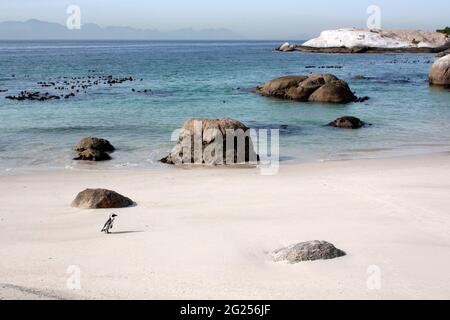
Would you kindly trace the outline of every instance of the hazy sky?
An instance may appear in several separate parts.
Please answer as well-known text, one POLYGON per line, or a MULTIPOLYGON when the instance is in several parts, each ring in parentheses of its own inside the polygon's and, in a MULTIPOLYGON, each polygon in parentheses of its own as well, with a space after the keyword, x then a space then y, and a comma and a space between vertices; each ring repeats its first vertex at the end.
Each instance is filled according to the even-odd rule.
POLYGON ((67 18, 66 9, 69 4, 77 4, 81 9, 82 23, 96 23, 102 26, 128 26, 166 31, 183 28, 228 28, 248 38, 280 39, 306 34, 315 35, 324 29, 343 27, 365 27, 367 18, 366 10, 369 5, 377 5, 381 8, 383 28, 408 28, 432 30, 450 24, 450 0, 425 1, 419 0, 289 0, 133 0, 0 0, 0 21, 37 19, 65 24, 67 18))

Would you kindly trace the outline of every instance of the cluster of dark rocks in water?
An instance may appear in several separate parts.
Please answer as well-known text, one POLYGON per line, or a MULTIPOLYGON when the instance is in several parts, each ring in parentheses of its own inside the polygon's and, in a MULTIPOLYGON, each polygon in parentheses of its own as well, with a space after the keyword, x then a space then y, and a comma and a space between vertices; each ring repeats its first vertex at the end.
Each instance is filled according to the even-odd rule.
POLYGON ((141 93, 152 93, 152 90, 150 89, 137 90, 133 88, 131 90, 132 92, 141 93))
POLYGON ((41 81, 37 82, 37 85, 43 88, 53 89, 54 93, 50 93, 48 92, 42 93, 38 91, 22 91, 16 96, 7 96, 4 98, 18 101, 29 100, 36 100, 40 101, 61 99, 62 98, 67 99, 72 97, 81 92, 86 93, 86 90, 91 87, 103 85, 107 85, 111 86, 129 81, 134 81, 133 77, 115 77, 111 75, 104 76, 102 75, 90 75, 83 77, 62 77, 57 80, 41 81), (65 93, 61 93, 61 91, 65 91, 65 93))
POLYGON ((308 75, 294 75, 275 78, 256 88, 255 92, 267 97, 292 100, 300 102, 321 103, 335 103, 344 104, 352 102, 365 102, 370 98, 366 96, 359 98, 353 93, 348 84, 344 81, 331 74, 310 74, 308 75))
POLYGON ((357 98, 354 102, 358 103, 362 103, 367 101, 371 98, 367 96, 363 96, 361 97, 357 97, 357 98))
MULTIPOLYGON (((371 98, 367 96, 358 97, 354 95, 347 83, 330 74, 314 74, 310 75, 290 76, 280 77, 269 81, 255 89, 255 92, 267 97, 292 100, 301 102, 316 103, 344 103, 357 102, 361 103, 367 101, 371 98)), ((353 129, 359 129, 366 125, 363 121, 355 117, 349 116, 345 116, 336 119, 327 125, 338 128, 353 129)), ((367 79, 361 75, 357 75, 353 79, 367 79)))
POLYGON ((400 64, 398 63, 405 64, 420 64, 418 63, 429 64, 433 62, 430 60, 423 60, 425 61, 419 60, 402 60, 404 61, 394 59, 394 60, 385 62, 388 64, 400 64))
POLYGON ((106 79, 106 83, 110 85, 110 86, 114 84, 120 84, 127 81, 133 81, 133 79, 132 77, 118 78, 113 78, 112 76, 108 76, 106 79))
POLYGON ((341 69, 344 67, 342 66, 318 66, 308 65, 304 67, 307 69, 316 69, 314 68, 321 69, 341 69))
POLYGON ((32 91, 22 91, 16 96, 6 96, 5 98, 7 99, 20 101, 27 100, 36 100, 40 101, 51 100, 57 100, 61 98, 61 97, 68 98, 72 95, 71 94, 63 96, 53 95, 47 92, 44 93, 32 91))

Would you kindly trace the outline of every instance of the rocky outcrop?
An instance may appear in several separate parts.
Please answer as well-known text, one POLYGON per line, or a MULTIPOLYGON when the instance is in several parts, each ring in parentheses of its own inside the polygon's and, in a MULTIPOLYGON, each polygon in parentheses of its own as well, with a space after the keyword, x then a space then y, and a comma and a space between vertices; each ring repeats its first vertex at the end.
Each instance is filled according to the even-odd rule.
POLYGON ((250 129, 242 123, 236 120, 228 118, 214 119, 204 119, 192 118, 185 122, 180 131, 178 138, 178 142, 169 155, 159 161, 169 164, 193 164, 216 165, 242 164, 247 163, 254 164, 258 161, 258 157, 255 153, 250 135, 250 129))
POLYGON ((275 50, 283 52, 290 52, 295 50, 295 46, 290 44, 291 43, 288 42, 284 43, 277 48, 275 50))
MULTIPOLYGON (((75 97, 76 94, 87 93, 87 90, 92 87, 105 86, 111 86, 123 83, 127 81, 134 81, 133 77, 114 77, 111 75, 105 76, 101 75, 97 75, 90 73, 89 75, 82 77, 68 77, 66 76, 46 81, 39 81, 35 85, 51 92, 30 91, 25 90, 16 95, 10 95, 5 97, 6 99, 18 101, 23 101, 27 100, 34 101, 63 100, 75 97)), ((89 70, 89 72, 97 72, 94 70, 89 70)), ((12 75, 13 79, 16 75, 12 75)), ((29 75, 25 75, 25 77, 29 77, 29 75)))
POLYGON ((333 121, 329 123, 329 126, 340 128, 351 129, 358 129, 364 126, 365 124, 364 122, 359 119, 355 117, 349 116, 342 116, 344 117, 340 117, 333 121))
POLYGON ((295 76, 287 76, 274 79, 261 86, 257 87, 256 92, 265 96, 307 102, 305 101, 316 102, 341 103, 347 103, 355 101, 357 98, 350 89, 347 83, 330 74, 313 74, 315 75, 295 76))
POLYGON ((446 50, 441 52, 436 55, 436 56, 440 58, 441 57, 443 57, 450 54, 450 49, 448 49, 446 50))
POLYGON ((99 161, 110 160, 111 158, 108 153, 114 151, 115 149, 108 140, 100 138, 94 137, 86 137, 81 140, 74 146, 74 150, 78 152, 78 157, 75 157, 74 160, 99 161))
POLYGON ((380 30, 358 29, 339 29, 337 30, 327 30, 322 32, 318 38, 311 39, 303 44, 303 46, 321 48, 339 47, 354 48, 361 47, 393 49, 400 48, 439 48, 448 45, 449 41, 448 37, 444 34, 437 32, 433 32, 413 30, 380 30))
POLYGON ((305 52, 328 53, 380 53, 384 52, 401 53, 438 53, 450 48, 450 40, 448 36, 442 33, 414 30, 380 30, 356 29, 346 28, 348 29, 329 30, 323 31, 319 37, 307 41, 301 45, 294 45, 295 50, 305 52))
POLYGON ((431 85, 450 86, 450 55, 447 55, 437 60, 432 66, 429 72, 429 82, 431 85))
POLYGON ((322 259, 331 259, 343 256, 345 255, 345 252, 337 248, 332 244, 328 242, 324 241, 314 241, 304 242, 292 245, 288 247, 275 250, 272 254, 273 261, 277 262, 284 261, 291 263, 296 263, 304 261, 310 261, 322 259))
POLYGON ((134 204, 132 200, 114 191, 109 190, 105 189, 86 189, 78 194, 74 201, 73 201, 71 206, 84 209, 92 209, 115 208, 119 208, 128 207, 134 204))

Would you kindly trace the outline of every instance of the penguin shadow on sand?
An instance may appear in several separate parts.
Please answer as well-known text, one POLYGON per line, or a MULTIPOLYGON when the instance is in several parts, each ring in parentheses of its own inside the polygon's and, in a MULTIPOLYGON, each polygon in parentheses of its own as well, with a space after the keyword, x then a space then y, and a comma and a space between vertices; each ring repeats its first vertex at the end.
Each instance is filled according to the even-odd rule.
POLYGON ((116 231, 112 232, 111 230, 113 227, 115 221, 118 216, 117 214, 113 213, 111 214, 110 214, 108 219, 105 223, 101 231, 102 232, 103 232, 106 234, 117 234, 115 235, 124 234, 139 233, 144 232, 143 230, 139 230, 121 231, 116 231))
POLYGON ((118 235, 123 234, 140 233, 142 233, 146 231, 140 230, 132 230, 130 231, 121 231, 111 232, 108 234, 114 235, 114 234, 118 235))

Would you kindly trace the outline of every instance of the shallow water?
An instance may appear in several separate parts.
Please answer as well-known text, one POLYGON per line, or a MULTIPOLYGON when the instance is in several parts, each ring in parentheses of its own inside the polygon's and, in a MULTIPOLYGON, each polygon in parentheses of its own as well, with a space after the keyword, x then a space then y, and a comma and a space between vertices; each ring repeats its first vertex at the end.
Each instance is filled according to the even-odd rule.
POLYGON ((171 133, 190 117, 230 117, 235 118, 254 128, 283 128, 280 132, 281 158, 289 162, 344 159, 385 156, 450 149, 450 94, 448 90, 428 87, 427 73, 435 57, 431 54, 377 54, 345 55, 298 53, 281 53, 271 50, 279 43, 271 42, 159 42, 128 41, 104 42, 82 41, 68 42, 47 41, 31 42, 0 42, 0 88, 9 90, 0 94, 0 171, 32 168, 119 168, 160 167, 158 160, 171 148, 171 133), (344 105, 309 104, 269 99, 251 93, 249 89, 278 76, 292 74, 332 73, 348 82, 358 96, 371 96, 369 102, 344 105), (91 75, 90 70, 96 70, 95 75, 131 76, 138 80, 117 85, 92 87, 70 99, 53 101, 11 101, 4 98, 24 90, 51 91, 47 88, 39 88, 35 82, 65 77, 78 77, 91 75), (73 154, 70 147, 81 138, 90 135, 108 138, 118 149, 113 155, 113 160, 104 163, 88 164, 72 161, 73 154), (359 130, 341 130, 323 126, 338 117, 352 114, 373 125, 359 130), (304 67, 311 66, 343 66, 339 69, 313 69, 304 67), (132 87, 137 90, 151 89, 152 93, 131 92, 132 87), (364 80, 352 80, 356 74, 370 77, 364 80))

